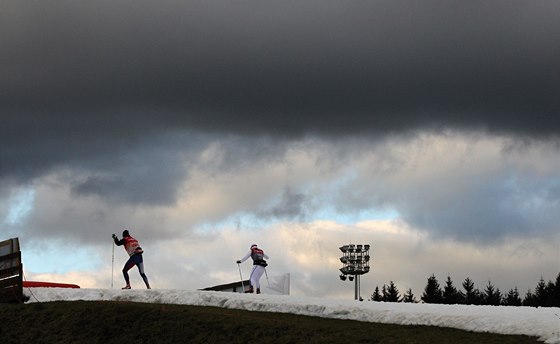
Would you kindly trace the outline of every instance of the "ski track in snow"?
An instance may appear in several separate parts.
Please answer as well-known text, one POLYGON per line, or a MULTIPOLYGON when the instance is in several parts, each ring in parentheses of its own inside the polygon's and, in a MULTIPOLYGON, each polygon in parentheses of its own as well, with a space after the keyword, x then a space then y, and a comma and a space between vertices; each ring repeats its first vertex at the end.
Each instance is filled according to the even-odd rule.
POLYGON ((206 306, 255 311, 287 313, 328 318, 357 320, 367 322, 408 325, 422 325, 446 327, 478 332, 487 332, 501 334, 515 334, 535 336, 547 344, 560 344, 560 308, 454 305, 395 303, 345 300, 283 295, 247 294, 206 291, 166 290, 133 290, 99 289, 30 288, 23 291, 30 298, 29 302, 72 301, 82 300, 89 301, 119 301, 206 306))

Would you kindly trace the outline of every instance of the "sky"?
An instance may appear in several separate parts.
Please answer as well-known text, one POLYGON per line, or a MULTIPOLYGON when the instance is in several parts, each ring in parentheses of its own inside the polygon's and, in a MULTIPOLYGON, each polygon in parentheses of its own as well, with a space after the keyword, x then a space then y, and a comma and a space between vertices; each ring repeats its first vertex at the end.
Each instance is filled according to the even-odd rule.
MULTIPOLYGON (((237 280, 240 272, 235 263, 256 242, 270 257, 270 273, 290 273, 294 295, 353 297, 353 285, 339 280, 340 246, 350 243, 370 243, 372 271, 362 277, 362 295, 370 295, 375 287, 394 281, 402 292, 409 288, 419 297, 432 273, 443 283, 449 275, 458 287, 469 276, 480 290, 490 281, 504 292, 517 286, 522 294, 541 279, 554 280, 560 271, 560 23, 560 4, 554 1, 350 1, 263 2, 259 1, 114 1, 78 2, 67 0, 28 2, 7 0, 0 3, 0 240, 19 236, 27 278, 71 282, 95 289, 123 283, 120 270, 126 259, 124 249, 112 247, 111 234, 127 229, 143 245, 146 272, 153 287, 195 289, 237 280)), ((136 271, 131 272, 133 285, 141 282, 136 271)), ((246 262, 241 272, 247 276, 251 266, 246 262)))

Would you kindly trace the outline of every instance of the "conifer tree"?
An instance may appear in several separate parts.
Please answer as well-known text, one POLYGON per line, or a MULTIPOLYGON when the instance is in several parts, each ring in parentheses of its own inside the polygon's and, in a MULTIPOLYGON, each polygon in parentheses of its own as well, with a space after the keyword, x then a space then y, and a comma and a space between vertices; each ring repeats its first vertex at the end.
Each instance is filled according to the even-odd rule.
POLYGON ((442 303, 443 300, 442 295, 442 291, 438 281, 433 273, 427 280, 427 284, 424 290, 424 292, 421 298, 425 303, 442 303))
POLYGON ((490 281, 488 281, 488 283, 484 292, 483 297, 483 303, 487 305, 493 305, 495 306, 500 305, 502 297, 500 290, 494 287, 490 281))
POLYGON ((536 305, 537 306, 546 306, 548 295, 547 288, 544 280, 542 276, 541 275, 541 279, 539 281, 535 290, 534 297, 536 305))
POLYGON ((382 296, 379 290, 379 288, 377 285, 373 293, 370 298, 370 301, 382 301, 382 296))
POLYGON ((390 302, 401 302, 399 292, 396 286, 393 281, 390 281, 390 283, 388 287, 386 289, 386 297, 385 301, 390 302))
POLYGON ((523 306, 528 306, 537 307, 537 303, 535 295, 532 292, 529 288, 523 300, 523 306))
POLYGON ((552 289, 551 296, 551 306, 554 307, 560 307, 560 273, 559 273, 554 284, 554 288, 552 289))
POLYGON ((403 297, 402 302, 407 303, 417 303, 417 301, 413 293, 411 288, 409 288, 406 292, 403 297))
POLYGON ((517 287, 517 285, 514 289, 510 289, 510 291, 504 297, 502 301, 502 304, 506 306, 520 306, 522 305, 522 301, 519 295, 519 293, 517 287))
POLYGON ((468 276, 462 284, 463 288, 464 288, 465 292, 463 295, 463 299, 464 303, 468 305, 471 304, 479 304, 481 303, 480 296, 480 292, 474 287, 474 283, 468 276))
POLYGON ((554 307, 555 301, 554 303, 554 298, 555 284, 551 281, 549 280, 546 287, 546 292, 547 296, 545 305, 548 307, 554 307))
POLYGON ((387 288, 388 287, 384 284, 382 288, 382 301, 387 301, 388 295, 387 288))
POLYGON ((442 295, 444 304, 456 304, 460 303, 461 299, 461 295, 453 285, 453 283, 450 276, 448 276, 446 282, 442 295))

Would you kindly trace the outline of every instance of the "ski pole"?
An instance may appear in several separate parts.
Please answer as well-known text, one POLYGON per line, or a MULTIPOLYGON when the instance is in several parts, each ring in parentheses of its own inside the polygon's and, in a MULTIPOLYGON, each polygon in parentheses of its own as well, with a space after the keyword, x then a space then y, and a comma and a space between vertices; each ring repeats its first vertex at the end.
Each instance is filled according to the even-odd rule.
POLYGON ((270 289, 270 285, 268 276, 267 271, 265 266, 264 271, 265 269, 265 274, 267 281, 268 286, 270 289))
POLYGON ((111 289, 113 289, 114 272, 114 249, 115 245, 113 240, 112 245, 112 268, 111 285, 111 289))
POLYGON ((241 283, 243 292, 245 292, 244 283, 243 284, 243 279, 241 271, 240 265, 241 264, 237 263, 240 275, 241 283))

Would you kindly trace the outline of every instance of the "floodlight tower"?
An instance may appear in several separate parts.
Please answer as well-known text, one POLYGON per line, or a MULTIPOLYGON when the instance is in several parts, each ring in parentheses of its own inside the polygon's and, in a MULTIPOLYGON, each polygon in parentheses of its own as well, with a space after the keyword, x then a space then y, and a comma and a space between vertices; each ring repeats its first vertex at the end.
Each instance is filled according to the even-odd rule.
POLYGON ((340 279, 345 281, 347 277, 349 281, 355 281, 355 300, 361 300, 360 293, 360 276, 370 271, 369 262, 370 258, 369 250, 370 246, 369 244, 361 245, 347 244, 349 245, 344 245, 339 248, 342 251, 343 255, 340 259, 344 266, 340 270, 341 272, 340 279))

